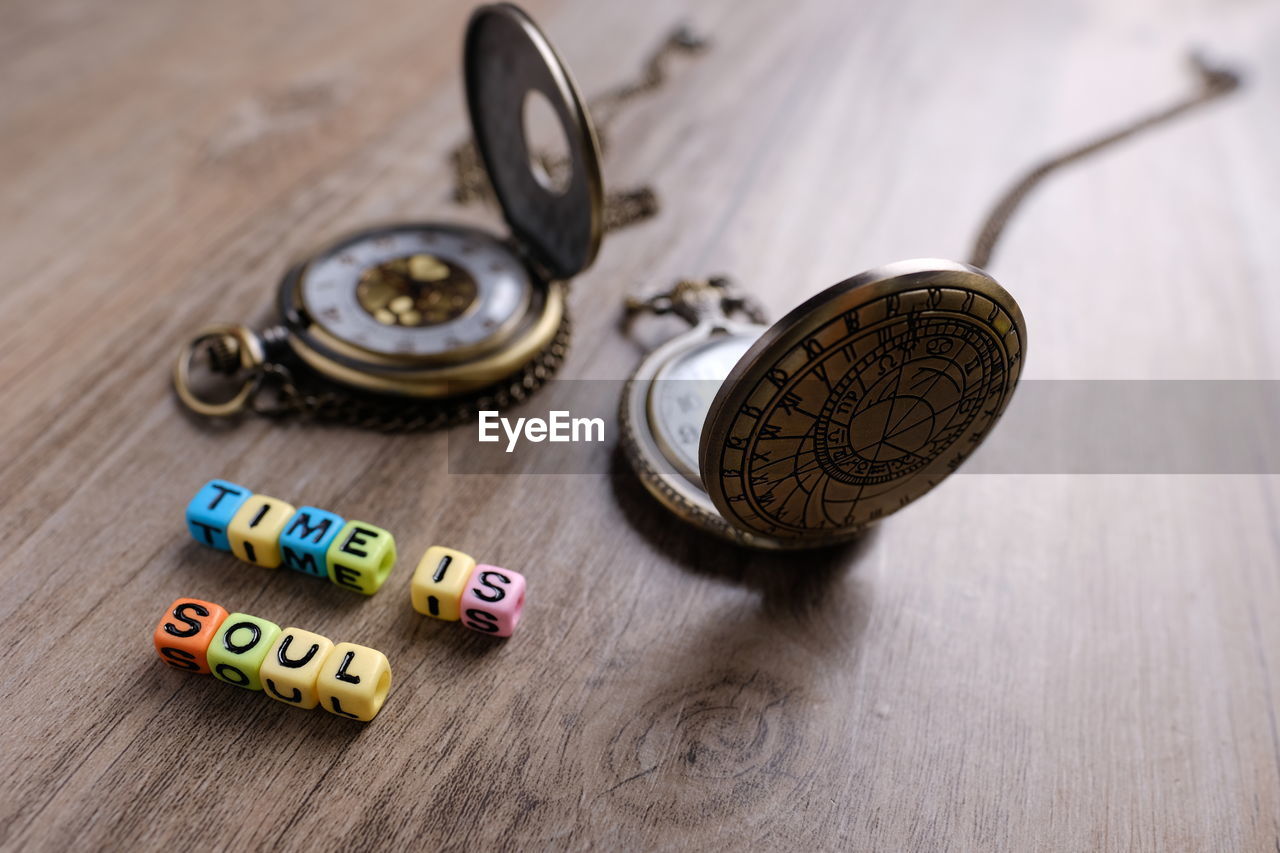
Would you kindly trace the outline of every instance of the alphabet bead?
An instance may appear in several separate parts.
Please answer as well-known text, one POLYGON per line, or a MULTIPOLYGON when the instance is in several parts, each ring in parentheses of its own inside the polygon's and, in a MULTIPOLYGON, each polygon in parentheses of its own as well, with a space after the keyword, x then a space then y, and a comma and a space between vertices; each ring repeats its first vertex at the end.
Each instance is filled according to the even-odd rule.
POLYGON ((279 626, 269 621, 243 613, 238 612, 229 614, 214 636, 207 653, 208 664, 214 676, 225 682, 251 690, 261 691, 260 668, 268 652, 281 631, 279 626))
POLYGON ((336 644, 324 662, 316 685, 322 707, 333 714, 366 722, 374 718, 382 706, 391 685, 391 672, 389 662, 384 654, 374 649, 344 642, 336 644))
POLYGON ((463 625, 472 630, 498 637, 510 637, 518 624, 525 600, 526 580, 520 573, 494 566, 481 564, 475 568, 460 601, 463 625))
POLYGON ((326 564, 329 578, 337 585, 369 595, 376 593, 390 573, 396 558, 396 546, 391 533, 362 521, 350 521, 344 526, 327 551, 326 564))
POLYGON ((279 541, 286 524, 293 516, 296 510, 293 506, 269 496, 254 494, 237 510, 228 527, 228 536, 233 554, 245 561, 267 568, 276 568, 281 562, 279 541))
POLYGON ((308 710, 320 706, 338 716, 368 722, 378 714, 391 687, 391 667, 385 655, 374 649, 350 643, 334 644, 324 636, 293 627, 282 629, 272 622, 240 612, 229 614, 217 604, 192 598, 178 598, 154 631, 154 641, 164 663, 189 672, 212 672, 217 679, 251 690, 264 691, 275 700, 308 710))
POLYGON ((226 610, 217 604, 192 598, 179 598, 172 603, 154 632, 154 643, 158 653, 167 664, 179 669, 206 674, 210 672, 207 656, 208 647, 221 625, 228 615, 226 610))
POLYGON ((259 671, 259 678, 268 696, 302 709, 314 709, 319 701, 316 683, 322 667, 335 645, 327 637, 288 626, 278 636, 265 657, 259 671))
POLYGON ((285 525, 279 539, 279 545, 282 563, 291 569, 322 578, 327 577, 326 553, 346 523, 342 517, 328 511, 307 506, 298 509, 285 525))
POLYGON ((227 535, 227 528, 238 510, 252 494, 249 489, 224 480, 214 479, 205 484, 192 499, 186 508, 186 519, 189 531, 195 540, 209 546, 227 551, 231 550, 227 535))
POLYGON ((411 603, 417 612, 447 621, 458 621, 460 617, 459 603, 466 585, 476 565, 474 558, 460 551, 433 545, 426 552, 416 568, 411 584, 411 603))
POLYGON ((348 521, 334 513, 307 505, 298 510, 287 503, 220 479, 208 482, 187 507, 187 522, 193 537, 210 546, 229 551, 241 559, 271 569, 283 564, 301 573, 328 578, 337 585, 372 596, 390 575, 396 558, 396 546, 391 533, 366 522, 348 521))

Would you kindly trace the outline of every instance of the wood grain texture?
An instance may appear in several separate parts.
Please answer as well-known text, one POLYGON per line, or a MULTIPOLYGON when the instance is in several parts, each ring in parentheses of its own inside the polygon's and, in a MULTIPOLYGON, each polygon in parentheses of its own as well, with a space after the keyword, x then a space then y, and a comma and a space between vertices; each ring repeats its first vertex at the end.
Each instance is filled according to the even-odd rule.
MULTIPOLYGON (((960 476, 847 551, 773 558, 725 548, 673 523, 617 462, 609 476, 449 477, 446 434, 393 436, 256 421, 219 429, 183 417, 167 388, 167 364, 186 333, 208 320, 268 319, 276 278, 305 249, 357 226, 399 218, 497 223, 492 213, 452 206, 445 156, 465 132, 458 64, 465 3, 181 3, 26 0, 0 8, 0 577, 0 842, 6 849, 157 848, 196 839, 212 848, 1280 850, 1280 482, 1265 476, 960 476), (410 610, 406 566, 371 600, 287 573, 256 570, 188 541, 180 511, 198 485, 216 475, 394 530, 406 564, 437 542, 525 572, 532 591, 518 637, 503 646, 410 610), (148 641, 162 607, 184 594, 385 650, 396 675, 385 712, 369 727, 302 711, 160 666, 148 641)), ((678 19, 714 35, 714 49, 619 119, 605 172, 615 186, 653 180, 666 202, 660 219, 612 236, 572 294, 578 330, 564 376, 619 379, 669 327, 651 323, 634 339, 616 331, 623 295, 683 276, 731 271, 778 315, 810 294, 865 267, 912 256, 963 257, 983 212, 1017 167, 1185 90, 1180 55, 1194 42, 1245 63, 1251 75, 1243 94, 1054 179, 1015 221, 991 271, 1019 298, 1031 329, 1026 378, 1280 378, 1280 289, 1272 256, 1280 236, 1280 12, 1270 3, 965 0, 641 3, 529 0, 588 93, 622 82, 678 19)))

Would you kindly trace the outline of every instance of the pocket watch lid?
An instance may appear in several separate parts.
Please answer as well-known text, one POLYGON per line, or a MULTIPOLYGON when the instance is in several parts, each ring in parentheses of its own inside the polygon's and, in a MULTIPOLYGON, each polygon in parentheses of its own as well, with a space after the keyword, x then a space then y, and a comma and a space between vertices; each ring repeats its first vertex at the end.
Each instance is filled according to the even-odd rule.
POLYGON ((929 259, 899 262, 857 275, 814 296, 767 330, 734 366, 712 403, 700 436, 699 465, 704 486, 722 516, 739 529, 789 541, 840 539, 912 502, 954 471, 984 438, 1008 404, 1020 373, 1025 343, 1025 323, 1016 301, 995 280, 973 266, 929 259))
POLYGON ((554 277, 565 280, 588 268, 594 259, 602 234, 603 189, 597 138, 589 116, 571 76, 545 36, 527 14, 512 4, 483 5, 472 15, 465 38, 464 59, 467 99, 475 142, 494 191, 515 239, 554 277), (544 176, 531 158, 525 119, 528 98, 536 92, 545 97, 559 122, 568 151, 569 173, 562 187, 544 176))

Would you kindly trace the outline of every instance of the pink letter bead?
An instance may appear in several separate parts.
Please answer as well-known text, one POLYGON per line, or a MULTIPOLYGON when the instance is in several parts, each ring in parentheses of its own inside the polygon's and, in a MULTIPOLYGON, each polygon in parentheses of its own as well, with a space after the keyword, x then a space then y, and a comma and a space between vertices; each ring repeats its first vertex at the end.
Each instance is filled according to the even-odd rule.
POLYGON ((475 566, 460 602, 461 619, 464 625, 472 630, 498 637, 510 637, 519 622, 526 595, 526 580, 521 574, 504 568, 483 564, 475 566))

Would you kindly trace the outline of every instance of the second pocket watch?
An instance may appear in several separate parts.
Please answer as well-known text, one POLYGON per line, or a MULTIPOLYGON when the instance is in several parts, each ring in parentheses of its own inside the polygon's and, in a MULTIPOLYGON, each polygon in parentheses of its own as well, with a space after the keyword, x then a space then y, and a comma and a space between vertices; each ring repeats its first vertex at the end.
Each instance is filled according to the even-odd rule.
POLYGON ((394 224, 367 230, 342 238, 288 270, 279 288, 280 326, 257 334, 242 326, 220 325, 202 330, 182 351, 175 367, 175 387, 185 405, 204 415, 229 415, 249 406, 263 412, 263 386, 274 384, 276 408, 379 428, 439 427, 468 417, 477 405, 500 407, 516 402, 542 384, 558 366, 567 343, 566 282, 591 266, 601 240, 603 193, 597 138, 571 75, 533 20, 512 4, 480 7, 472 16, 465 37, 464 62, 467 102, 476 145, 511 233, 506 238, 465 226, 429 223, 394 224), (545 98, 562 130, 567 153, 566 173, 549 176, 531 153, 525 119, 530 99, 545 98), (229 398, 213 401, 194 387, 192 365, 199 355, 207 355, 212 370, 243 382, 229 398))
POLYGON ((672 291, 628 308, 678 314, 694 326, 648 355, 628 382, 619 411, 624 450, 649 491, 683 519, 741 544, 771 548, 814 547, 851 539, 868 524, 912 502, 957 468, 994 425, 1011 398, 1024 359, 1025 324, 1017 303, 996 281, 972 266, 943 260, 915 260, 874 269, 826 289, 769 327, 723 280, 681 283, 672 291))

